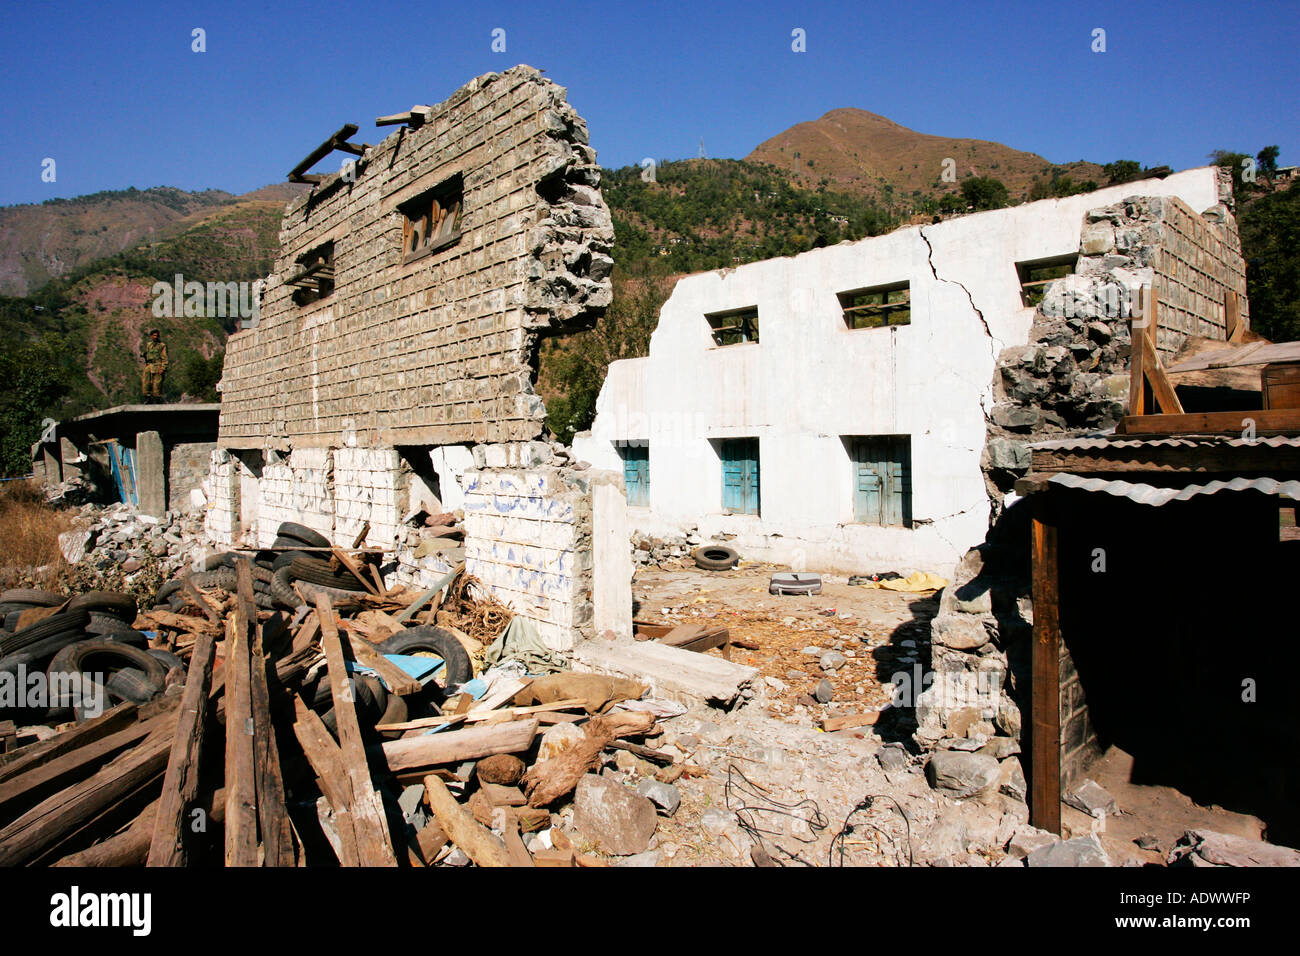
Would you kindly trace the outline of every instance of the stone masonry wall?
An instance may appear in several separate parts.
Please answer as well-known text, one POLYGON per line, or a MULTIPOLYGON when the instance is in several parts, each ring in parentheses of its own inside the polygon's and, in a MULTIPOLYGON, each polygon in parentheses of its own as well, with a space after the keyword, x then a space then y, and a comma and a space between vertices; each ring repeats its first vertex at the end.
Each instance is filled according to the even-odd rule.
POLYGON ((502 469, 468 472, 464 479, 465 502, 466 568, 516 612, 534 621, 543 640, 556 650, 568 650, 580 639, 592 636, 592 518, 590 477, 575 470, 546 467, 533 469, 502 469))
POLYGON ((215 442, 176 443, 167 448, 167 473, 168 509, 183 511, 190 509, 190 491, 199 488, 208 474, 211 455, 216 446, 215 442))
POLYGON ((1073 660, 1065 641, 1060 641, 1059 683, 1060 759, 1062 788, 1067 788, 1080 779, 1090 763, 1100 752, 1097 733, 1092 721, 1083 687, 1073 660))
MULTIPOLYGON (((1223 292, 1231 288, 1240 295, 1243 318, 1248 312, 1240 247, 1231 210, 1230 180, 1225 193, 1221 180, 1220 203, 1199 216, 1178 198, 1137 197, 1089 211, 1081 228, 1080 254, 1074 273, 1047 286, 1026 346, 1005 349, 998 357, 983 465, 993 512, 988 538, 960 561, 931 626, 932 684, 918 699, 916 741, 926 749, 979 749, 1005 760, 1019 751, 1022 705, 1028 705, 1029 650, 1032 627, 1027 505, 1013 505, 1012 486, 1031 466, 1030 443, 1111 428, 1126 412, 1133 288, 1154 286, 1160 299, 1158 343, 1167 362, 1189 334, 1224 339, 1223 292)), ((1095 737, 1069 653, 1063 650, 1061 669, 1062 766, 1066 784, 1091 755, 1095 737)))
POLYGON ((427 112, 422 126, 401 128, 358 158, 353 183, 336 174, 287 206, 276 269, 265 284, 259 326, 235 333, 227 343, 219 442, 225 448, 371 447, 525 441, 543 434, 545 408, 533 389, 531 360, 539 334, 592 321, 610 302, 612 222, 598 189, 600 173, 584 122, 565 101, 565 90, 527 66, 479 77, 427 112), (463 198, 460 238, 446 247, 404 264, 402 203, 462 176, 463 198), (312 304, 297 306, 286 282, 301 256, 330 239, 334 244, 335 289, 312 304))
POLYGON ((239 460, 225 449, 215 449, 211 452, 208 476, 204 489, 208 501, 205 519, 206 534, 215 544, 232 545, 240 532, 239 523, 239 460))

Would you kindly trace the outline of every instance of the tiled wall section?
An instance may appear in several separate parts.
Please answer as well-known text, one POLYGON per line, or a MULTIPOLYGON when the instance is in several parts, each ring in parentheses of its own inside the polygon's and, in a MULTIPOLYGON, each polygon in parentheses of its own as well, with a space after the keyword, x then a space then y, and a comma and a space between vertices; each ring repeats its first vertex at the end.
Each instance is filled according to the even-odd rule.
POLYGON ((543 641, 555 649, 568 650, 580 638, 591 636, 593 616, 592 593, 592 518, 589 480, 581 474, 553 469, 495 470, 468 472, 464 477, 467 570, 491 588, 494 594, 516 612, 535 621, 543 641))
POLYGON ((278 265, 265 284, 259 326, 232 334, 226 349, 219 444, 227 448, 427 445, 532 439, 543 433, 544 405, 532 389, 530 361, 537 333, 601 311, 610 301, 612 222, 598 189, 601 174, 583 121, 565 101, 565 90, 527 66, 478 78, 429 111, 425 124, 393 133, 359 159, 354 183, 335 175, 289 205, 282 224, 278 265), (458 175, 463 177, 462 234, 456 244, 404 264, 402 203, 458 175), (335 287, 333 293, 311 305, 297 306, 286 283, 300 256, 328 239, 334 241, 335 287))

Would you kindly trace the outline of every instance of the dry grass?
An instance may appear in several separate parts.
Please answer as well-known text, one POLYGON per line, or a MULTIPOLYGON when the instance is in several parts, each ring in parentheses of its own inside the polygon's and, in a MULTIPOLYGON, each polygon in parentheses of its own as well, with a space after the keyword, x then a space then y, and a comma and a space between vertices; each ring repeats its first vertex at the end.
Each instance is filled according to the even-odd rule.
POLYGON ((0 583, 6 587, 47 584, 55 578, 63 561, 58 542, 58 534, 73 528, 73 513, 55 508, 47 504, 40 488, 30 481, 13 481, 0 484, 0 583), (34 568, 49 567, 45 574, 37 574, 34 568), (36 577, 51 579, 46 581, 36 577))

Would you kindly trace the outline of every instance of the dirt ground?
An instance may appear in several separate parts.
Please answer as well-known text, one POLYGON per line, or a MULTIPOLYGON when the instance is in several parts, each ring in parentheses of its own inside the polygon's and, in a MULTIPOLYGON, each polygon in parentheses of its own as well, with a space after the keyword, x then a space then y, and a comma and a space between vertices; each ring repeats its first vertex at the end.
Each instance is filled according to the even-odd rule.
POLYGON ((822 594, 809 596, 769 595, 768 584, 771 574, 784 568, 749 562, 729 571, 639 569, 633 581, 636 620, 672 624, 691 622, 725 624, 733 639, 757 645, 756 649, 732 647, 732 661, 757 667, 768 682, 767 695, 771 717, 816 719, 822 716, 881 709, 890 699, 889 678, 929 658, 929 622, 938 611, 936 592, 910 593, 848 585, 846 576, 823 575, 822 594), (819 667, 821 654, 834 649, 844 655, 845 665, 826 676, 819 667), (835 690, 830 703, 820 704, 811 697, 824 675, 835 690))
MULTIPOLYGON (((709 773, 682 786, 683 806, 674 820, 664 820, 658 840, 662 865, 750 865, 749 847, 760 842, 785 865, 905 865, 909 862, 965 866, 1008 864, 1002 853, 990 850, 1027 821, 1025 806, 1000 795, 992 805, 951 800, 928 789, 918 759, 903 773, 882 773, 874 756, 888 740, 905 740, 912 726, 882 723, 826 734, 817 729, 821 717, 878 710, 890 700, 889 677, 929 659, 929 623, 938 611, 937 592, 909 593, 849 585, 845 576, 825 575, 820 596, 771 596, 766 587, 773 572, 787 569, 746 561, 731 571, 638 569, 633 582, 636 621, 672 624, 691 622, 726 624, 733 639, 757 646, 732 649, 732 661, 757 667, 766 683, 763 705, 744 715, 691 714, 670 722, 668 741, 693 730, 685 739, 706 738, 691 748, 690 759, 709 773), (854 818, 859 825, 848 838, 832 841, 855 806, 874 792, 877 807, 854 818), (844 666, 824 675, 819 658, 830 649, 844 654, 844 666), (811 696, 825 675, 835 693, 829 703, 817 703, 811 696), (754 822, 761 833, 735 826, 743 818, 754 822)), ((1172 846, 1187 829, 1204 828, 1259 840, 1263 824, 1255 817, 1197 805, 1174 788, 1130 784, 1132 757, 1113 747, 1086 774, 1114 796, 1121 813, 1098 822, 1071 807, 1062 805, 1063 838, 1096 833, 1114 865, 1163 865, 1172 846), (1135 841, 1144 834, 1156 837, 1157 849, 1141 850, 1135 841)))

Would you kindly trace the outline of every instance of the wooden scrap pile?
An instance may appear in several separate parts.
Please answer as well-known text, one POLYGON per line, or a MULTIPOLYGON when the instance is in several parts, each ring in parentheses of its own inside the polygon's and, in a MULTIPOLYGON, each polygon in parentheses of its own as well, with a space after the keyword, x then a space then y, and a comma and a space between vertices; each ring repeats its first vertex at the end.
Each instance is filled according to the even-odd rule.
POLYGON ((579 783, 611 749, 633 754, 664 784, 694 770, 648 745, 661 733, 652 711, 614 709, 619 702, 641 698, 646 688, 632 681, 568 671, 533 679, 486 674, 477 696, 456 689, 473 676, 465 650, 474 638, 418 619, 475 623, 485 632, 500 606, 476 593, 473 580, 456 573, 445 581, 446 597, 377 588, 338 608, 325 588, 298 609, 258 608, 252 561, 234 560, 235 591, 184 585, 191 599, 181 611, 154 609, 141 617, 186 665, 184 685, 144 703, 120 702, 43 740, 0 753, 0 865, 424 866, 467 859, 484 866, 602 865, 604 860, 554 824, 552 810, 570 801, 579 783), (529 851, 524 840, 541 830, 548 836, 529 851), (565 741, 545 732, 564 723, 565 741))

